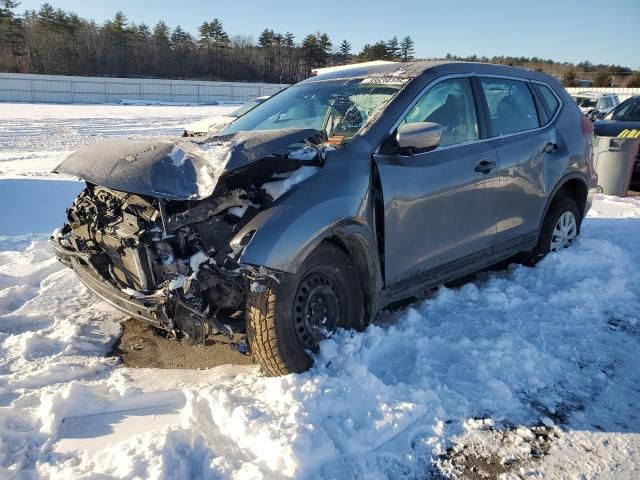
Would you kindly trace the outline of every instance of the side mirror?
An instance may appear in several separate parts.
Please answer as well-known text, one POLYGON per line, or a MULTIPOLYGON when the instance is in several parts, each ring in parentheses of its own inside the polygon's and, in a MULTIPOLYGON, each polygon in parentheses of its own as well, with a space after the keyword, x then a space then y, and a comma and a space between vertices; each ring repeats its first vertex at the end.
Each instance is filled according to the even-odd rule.
POLYGON ((427 122, 416 122, 402 125, 398 128, 396 136, 398 147, 402 148, 418 150, 423 150, 436 148, 440 143, 443 131, 443 127, 437 123, 427 122))
POLYGON ((593 121, 600 119, 604 117, 605 113, 600 111, 596 109, 595 109, 588 113, 589 118, 593 121))

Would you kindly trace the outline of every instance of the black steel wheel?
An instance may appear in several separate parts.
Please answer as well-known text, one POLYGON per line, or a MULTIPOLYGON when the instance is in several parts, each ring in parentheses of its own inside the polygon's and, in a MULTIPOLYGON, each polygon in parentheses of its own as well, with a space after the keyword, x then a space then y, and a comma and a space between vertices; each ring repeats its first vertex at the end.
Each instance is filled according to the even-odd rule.
POLYGON ((307 258, 296 274, 291 275, 282 283, 270 282, 264 288, 248 294, 246 313, 247 334, 251 350, 254 356, 268 374, 273 376, 305 371, 313 365, 313 353, 317 351, 320 342, 334 334, 338 328, 362 329, 364 325, 364 297, 359 279, 350 258, 338 247, 323 244, 307 258))
POLYGON ((295 320, 297 337, 300 343, 307 349, 315 350, 320 341, 330 337, 340 326, 344 327, 345 319, 341 319, 341 301, 343 301, 336 287, 339 282, 335 277, 335 270, 320 267, 307 275, 300 283, 295 298, 293 316, 295 320))

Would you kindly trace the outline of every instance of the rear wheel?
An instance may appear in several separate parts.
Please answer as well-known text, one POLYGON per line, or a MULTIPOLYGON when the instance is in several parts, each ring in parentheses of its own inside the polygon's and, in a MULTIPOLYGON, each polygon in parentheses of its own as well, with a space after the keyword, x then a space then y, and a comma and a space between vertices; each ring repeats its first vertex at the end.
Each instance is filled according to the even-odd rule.
POLYGON ((550 251, 557 251, 570 246, 576 239, 580 232, 580 227, 582 219, 576 201, 569 197, 561 197, 553 203, 546 216, 541 229, 537 246, 533 251, 524 255, 523 258, 525 264, 534 265, 547 255, 550 251))
POLYGON ((363 329, 364 323, 364 296, 354 267, 348 256, 338 248, 327 244, 319 247, 308 257, 298 271, 280 283, 268 281, 264 287, 250 289, 247 300, 246 316, 248 341, 253 354, 267 374, 274 376, 306 371, 313 364, 312 353, 317 351, 319 342, 331 336, 339 328, 363 329))

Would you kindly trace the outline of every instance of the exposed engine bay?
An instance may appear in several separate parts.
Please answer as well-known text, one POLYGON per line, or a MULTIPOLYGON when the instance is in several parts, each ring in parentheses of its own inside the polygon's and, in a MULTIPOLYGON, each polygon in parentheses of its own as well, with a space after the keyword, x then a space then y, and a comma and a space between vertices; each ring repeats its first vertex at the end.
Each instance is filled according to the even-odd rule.
MULTIPOLYGON (((279 196, 292 184, 291 177, 303 168, 316 170, 324 162, 323 136, 316 131, 300 131, 297 135, 287 132, 285 146, 272 138, 264 139, 260 137, 211 139, 192 147, 185 143, 158 148, 155 162, 148 159, 153 168, 166 169, 169 164, 179 168, 191 168, 199 161, 192 152, 212 146, 229 150, 224 156, 217 153, 216 178, 212 187, 209 174, 205 185, 213 191, 206 199, 194 194, 201 187, 196 176, 195 185, 188 183, 182 196, 174 183, 171 192, 159 191, 158 185, 132 180, 133 187, 125 191, 110 187, 110 177, 94 184, 95 172, 81 172, 88 185, 67 211, 67 223, 51 237, 58 259, 76 271, 85 285, 117 308, 136 318, 147 321, 159 328, 180 333, 192 343, 202 343, 207 335, 219 333, 232 337, 233 331, 227 320, 244 309, 246 289, 256 277, 274 275, 264 270, 240 264, 240 256, 248 238, 233 249, 229 242, 259 211, 268 209, 279 196), (229 165, 233 160, 237 164, 234 170, 229 165)), ((61 165, 57 170, 66 173, 83 167, 78 158, 71 158, 70 166, 61 165)), ((135 165, 135 156, 124 160, 135 165)), ((145 147, 144 155, 148 155, 149 147, 145 147)))

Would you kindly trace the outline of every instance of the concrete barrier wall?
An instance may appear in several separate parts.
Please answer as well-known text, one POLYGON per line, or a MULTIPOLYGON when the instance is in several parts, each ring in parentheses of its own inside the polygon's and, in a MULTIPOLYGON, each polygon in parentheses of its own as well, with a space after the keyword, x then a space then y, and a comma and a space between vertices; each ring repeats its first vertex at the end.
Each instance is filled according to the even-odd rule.
POLYGON ((608 93, 617 94, 620 100, 623 101, 628 98, 635 95, 640 95, 640 88, 607 87, 570 87, 565 89, 571 94, 574 94, 582 92, 591 92, 608 93))
MULTIPOLYGON (((168 102, 179 103, 214 103, 218 101, 246 101, 259 96, 272 95, 289 85, 281 84, 231 82, 220 82, 126 78, 83 77, 28 74, 0 73, 0 101, 11 102, 56 103, 118 103, 123 100, 130 101, 168 102)), ((617 88, 571 87, 566 90, 571 94, 587 91, 593 92, 614 93, 618 95, 621 101, 633 95, 640 95, 640 88, 617 88)))
POLYGON ((118 103, 123 100, 138 101, 211 104, 220 101, 245 101, 261 96, 275 94, 288 85, 281 84, 173 80, 121 78, 86 77, 6 73, 0 73, 0 101, 11 102, 56 103, 118 103))

